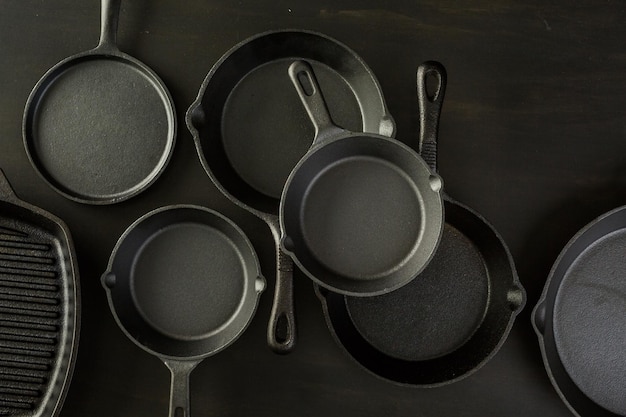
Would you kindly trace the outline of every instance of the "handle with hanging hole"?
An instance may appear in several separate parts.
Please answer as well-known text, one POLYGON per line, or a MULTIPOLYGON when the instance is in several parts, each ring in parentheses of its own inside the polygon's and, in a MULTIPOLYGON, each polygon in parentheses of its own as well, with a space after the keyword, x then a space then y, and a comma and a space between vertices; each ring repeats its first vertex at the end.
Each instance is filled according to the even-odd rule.
POLYGON ((417 72, 417 87, 420 122, 420 131, 418 152, 433 171, 437 173, 437 151, 438 129, 442 106, 444 98, 447 80, 447 76, 445 68, 440 63, 433 61, 427 61, 419 66, 417 72), (428 79, 431 75, 435 77, 437 81, 435 91, 430 92, 427 85, 428 79))

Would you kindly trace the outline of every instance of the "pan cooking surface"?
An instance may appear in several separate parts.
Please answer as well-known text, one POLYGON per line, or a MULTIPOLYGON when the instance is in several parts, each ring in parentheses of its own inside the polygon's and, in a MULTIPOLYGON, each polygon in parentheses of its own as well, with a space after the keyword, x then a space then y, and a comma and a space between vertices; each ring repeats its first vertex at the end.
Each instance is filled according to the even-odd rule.
POLYGON ((148 239, 136 256, 131 277, 133 296, 140 312, 146 321, 160 332, 177 339, 187 340, 204 338, 217 331, 229 321, 238 311, 244 297, 246 272, 240 255, 235 245, 226 235, 211 227, 197 223, 181 223, 170 226, 158 231, 148 239))
POLYGON ((363 279, 373 279, 389 272, 403 263, 419 242, 423 231, 420 195, 410 178, 398 167, 384 160, 367 156, 356 156, 340 159, 321 172, 310 184, 301 207, 303 233, 311 251, 322 264, 340 275, 357 276, 363 279))
POLYGON ((29 115, 27 139, 32 157, 48 179, 68 194, 84 196, 95 199, 119 195, 141 186, 159 172, 169 155, 171 130, 168 100, 150 78, 131 62, 118 58, 86 58, 68 62, 43 81, 48 85, 40 96, 33 115, 29 115))
POLYGON ((570 377, 583 392, 599 405, 620 415, 626 415, 626 386, 616 382, 623 381, 626 374, 626 293, 626 229, 620 229, 599 239, 583 251, 572 264, 563 276, 555 302, 553 320, 555 342, 561 360, 570 377))
POLYGON ((467 341, 482 322, 488 302, 489 290, 489 278, 482 255, 472 241, 453 226, 446 223, 440 245, 434 257, 426 268, 418 277, 402 288, 382 296, 370 297, 347 297, 346 302, 353 322, 358 330, 373 347, 393 357, 412 361, 425 360, 445 355, 457 349, 467 341))
MULTIPOLYGON (((307 115, 287 75, 289 65, 297 58, 285 58, 266 63, 254 69, 243 77, 230 94, 224 107, 222 125, 222 138, 227 156, 233 168, 242 179, 256 190, 271 197, 279 199, 288 176, 292 169, 309 148, 315 133, 307 115)), ((362 130, 362 120, 361 109, 354 93, 343 77, 327 66, 313 61, 314 69, 327 98, 329 109, 336 123, 349 130, 358 131, 362 130)))

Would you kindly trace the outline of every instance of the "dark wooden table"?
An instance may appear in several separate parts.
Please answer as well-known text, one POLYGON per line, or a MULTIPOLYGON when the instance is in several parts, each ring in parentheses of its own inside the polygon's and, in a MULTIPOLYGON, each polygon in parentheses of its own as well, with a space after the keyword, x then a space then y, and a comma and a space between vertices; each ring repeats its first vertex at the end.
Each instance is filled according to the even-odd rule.
POLYGON ((448 69, 449 80, 440 129, 439 166, 449 194, 483 214, 502 233, 514 256, 522 282, 528 292, 528 302, 503 348, 485 367, 467 379, 442 388, 422 389, 399 387, 380 380, 363 371, 332 342, 309 279, 296 274, 296 297, 300 334, 298 349, 289 356, 276 356, 265 346, 265 330, 272 297, 268 290, 249 330, 230 348, 204 361, 191 376, 192 415, 197 416, 508 416, 570 416, 549 382, 529 319, 554 259, 573 234, 599 214, 626 203, 626 96, 626 6, 620 1, 587 2, 495 1, 394 1, 349 0, 325 1, 246 0, 124 1, 119 36, 121 49, 146 63, 162 77, 173 95, 180 126, 175 153, 165 173, 145 194, 111 207, 84 206, 67 200, 50 189, 31 168, 22 144, 21 127, 23 109, 30 90, 45 71, 61 59, 96 45, 99 32, 99 1, 53 0, 0 1, 0 163, 20 198, 51 211, 68 222, 77 246, 83 298, 82 329, 77 365, 62 416, 166 416, 170 377, 165 366, 130 342, 115 324, 99 281, 116 239, 133 220, 153 208, 172 203, 196 203, 218 210, 235 220, 247 232, 256 248, 271 288, 273 284, 273 246, 269 230, 261 221, 233 205, 216 190, 202 169, 182 119, 207 72, 225 51, 247 37, 270 29, 299 28, 320 31, 345 43, 361 55, 377 75, 398 128, 398 137, 413 142, 419 130, 415 88, 415 71, 421 61, 439 59, 448 69))

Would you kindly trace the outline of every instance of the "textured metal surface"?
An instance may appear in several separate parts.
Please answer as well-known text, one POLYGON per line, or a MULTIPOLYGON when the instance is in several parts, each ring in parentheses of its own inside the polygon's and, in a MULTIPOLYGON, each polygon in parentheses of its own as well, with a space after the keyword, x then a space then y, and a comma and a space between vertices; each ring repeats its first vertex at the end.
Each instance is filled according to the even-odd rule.
POLYGON ((172 100, 163 83, 154 72, 137 60, 119 51, 116 44, 117 24, 121 0, 102 0, 102 31, 99 45, 92 50, 65 59, 49 70, 38 82, 31 93, 26 105, 23 122, 24 143, 31 163, 46 182, 63 195, 78 202, 93 204, 110 204, 130 198, 143 190, 156 180, 167 164, 174 146, 176 131, 176 118, 172 100))
MULTIPOLYGON (((414 87, 415 67, 428 58, 444 63, 451 77, 442 116, 439 165, 447 193, 484 215, 502 235, 511 251, 530 304, 535 305, 554 261, 569 239, 590 220, 626 202, 625 140, 626 62, 624 50, 626 6, 623 2, 507 0, 461 2, 400 0, 392 2, 353 0, 314 1, 226 0, 136 0, 123 2, 119 35, 119 48, 149 64, 166 83, 174 99, 180 121, 209 70, 231 46, 257 33, 284 28, 306 28, 324 33, 347 44, 365 60, 378 78, 401 139, 414 142, 419 123, 414 87)), ((78 205, 55 192, 33 171, 25 154, 20 131, 24 101, 41 75, 62 58, 96 45, 99 33, 99 0, 22 0, 3 2, 0 17, 0 80, 0 163, 20 197, 63 218, 72 232, 78 254, 83 299, 81 341, 73 379, 62 412, 62 417, 150 417, 167 415, 169 378, 167 369, 125 337, 112 318, 99 279, 117 238, 137 217, 163 204, 192 203, 219 210, 240 225, 257 249, 261 266, 272 290, 277 257, 266 225, 225 198, 204 172, 187 129, 180 129, 173 157, 164 173, 148 190, 125 202, 108 206, 78 205)), ((522 310, 500 352, 481 369, 462 381, 435 389, 402 388, 365 373, 331 338, 309 279, 295 269, 294 274, 300 343, 293 355, 277 356, 266 347, 265 334, 273 297, 263 295, 254 321, 235 344, 197 367, 191 376, 192 416, 207 416, 454 417, 567 417, 572 415, 549 381, 530 319, 531 307, 522 310)))
POLYGON ((289 68, 289 74, 315 129, 313 146, 294 168, 287 180, 280 205, 280 217, 283 249, 290 255, 301 270, 317 283, 333 291, 348 295, 365 296, 377 295, 389 292, 406 284, 424 269, 434 254, 443 229, 443 205, 440 179, 416 153, 402 143, 380 135, 349 132, 335 125, 326 105, 325 98, 312 67, 304 61, 295 61, 289 68))
POLYGON ((542 296, 533 314, 535 329, 539 338, 545 364, 552 382, 562 398, 577 416, 626 416, 626 354, 624 348, 626 341, 626 324, 623 319, 626 265, 623 254, 626 249, 626 209, 621 207, 600 217, 581 230, 567 245, 555 263, 547 282, 542 296))
POLYGON ((79 303, 76 271, 73 266, 74 256, 69 235, 63 224, 51 215, 18 200, 10 189, 1 171, 0 174, 0 416, 41 417, 57 416, 59 412, 69 385, 77 348, 79 303))
MULTIPOLYGON (((375 375, 402 384, 424 387, 440 386, 465 378, 485 364, 499 349, 508 335, 515 318, 525 304, 525 292, 519 281, 511 256, 502 238, 486 220, 471 209, 445 196, 445 228, 437 251, 425 270, 406 285, 388 294, 374 297, 345 297, 331 292, 318 290, 327 323, 336 341, 360 364, 375 375)), ((418 67, 417 80, 421 126, 419 146, 433 170, 437 169, 438 126, 447 80, 446 71, 440 63, 426 62, 418 67), (435 90, 427 90, 427 79, 430 75, 435 77, 435 90)))
POLYGON ((196 100, 187 112, 187 124, 194 137, 198 154, 204 168, 220 191, 232 201, 266 221, 272 232, 276 247, 276 286, 273 307, 268 326, 268 344, 276 353, 288 353, 294 349, 296 341, 296 327, 293 300, 293 262, 280 250, 278 217, 279 201, 287 176, 310 146, 314 134, 287 76, 287 70, 294 58, 310 59, 322 84, 328 91, 328 104, 334 117, 340 125, 355 131, 372 132, 393 137, 396 124, 388 113, 380 87, 373 73, 358 55, 346 46, 322 34, 305 31, 283 30, 256 35, 231 48, 212 68, 202 84, 196 100))
POLYGON ((177 205, 161 208, 144 215, 130 226, 120 238, 111 256, 108 268, 102 277, 111 310, 118 324, 127 336, 140 347, 163 360, 172 372, 170 417, 186 417, 189 412, 188 384, 189 374, 202 359, 218 352, 234 342, 247 327, 253 316, 261 293, 265 287, 265 281, 260 272, 255 251, 245 235, 234 223, 216 212, 196 206, 177 205))

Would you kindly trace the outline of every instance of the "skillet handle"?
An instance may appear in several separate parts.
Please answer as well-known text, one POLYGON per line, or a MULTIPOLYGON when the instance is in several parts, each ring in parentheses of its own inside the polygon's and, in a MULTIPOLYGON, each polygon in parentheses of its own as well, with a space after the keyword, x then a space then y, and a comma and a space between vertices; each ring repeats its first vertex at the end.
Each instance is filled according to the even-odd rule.
POLYGON ((296 60, 289 67, 288 73, 304 107, 315 129, 315 137, 313 140, 313 145, 318 145, 333 137, 349 133, 334 124, 328 110, 327 105, 320 87, 313 70, 310 64, 301 60, 296 60))
POLYGON ((171 374, 170 402, 169 413, 169 417, 189 417, 190 406, 189 393, 189 377, 191 372, 197 365, 200 361, 184 361, 165 359, 163 361, 170 370, 171 374))
POLYGON ((101 31, 99 43, 97 49, 110 49, 117 50, 117 36, 118 24, 121 2, 121 0, 101 0, 101 31))
POLYGON ((434 61, 428 61, 423 63, 418 67, 417 74, 417 87, 420 122, 420 131, 418 152, 433 171, 437 173, 437 143, 439 122, 447 81, 447 74, 445 69, 442 64, 434 61), (428 77, 434 75, 437 81, 437 85, 434 91, 430 92, 427 86, 428 77))
POLYGON ((292 352, 295 347, 297 336, 297 329, 295 315, 293 288, 293 260, 282 251, 280 244, 280 232, 278 224, 278 220, 276 216, 272 216, 268 221, 275 242, 277 265, 274 297, 267 332, 267 341, 268 345, 272 351, 278 354, 287 354, 292 352))

